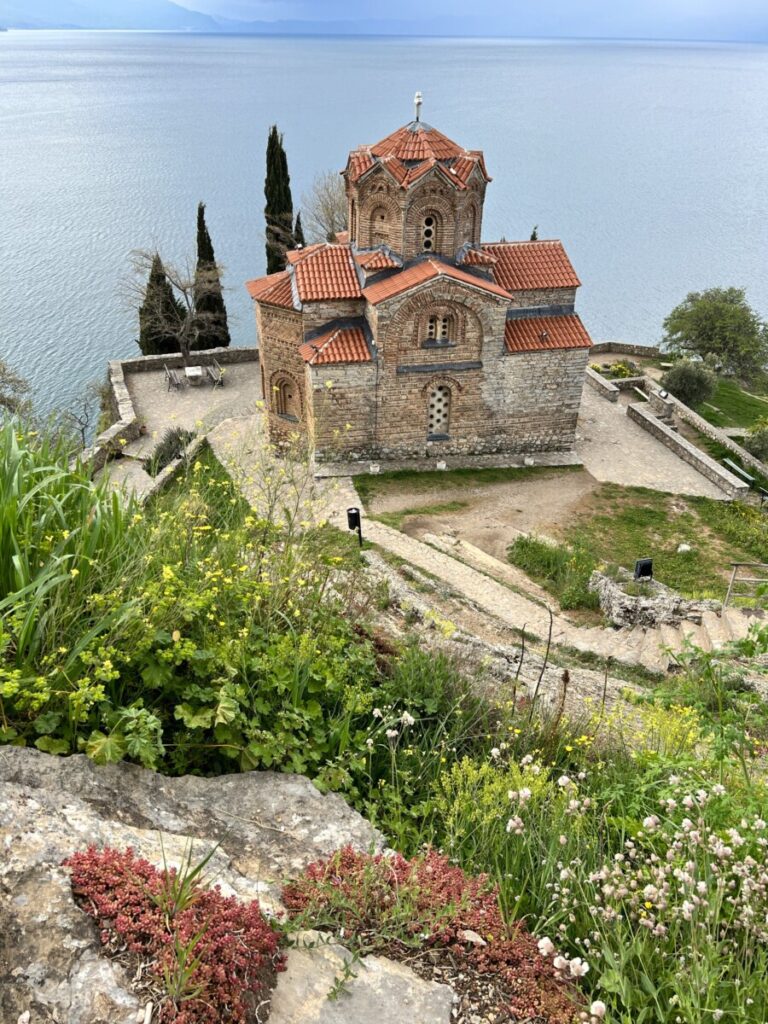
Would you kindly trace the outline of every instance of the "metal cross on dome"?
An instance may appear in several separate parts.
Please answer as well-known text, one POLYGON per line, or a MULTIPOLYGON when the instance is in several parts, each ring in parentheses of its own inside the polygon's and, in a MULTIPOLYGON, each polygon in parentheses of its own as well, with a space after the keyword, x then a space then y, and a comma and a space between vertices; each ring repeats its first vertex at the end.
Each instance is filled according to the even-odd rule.
POLYGON ((414 98, 415 108, 415 119, 418 123, 420 120, 420 116, 423 99, 421 91, 417 91, 414 98))

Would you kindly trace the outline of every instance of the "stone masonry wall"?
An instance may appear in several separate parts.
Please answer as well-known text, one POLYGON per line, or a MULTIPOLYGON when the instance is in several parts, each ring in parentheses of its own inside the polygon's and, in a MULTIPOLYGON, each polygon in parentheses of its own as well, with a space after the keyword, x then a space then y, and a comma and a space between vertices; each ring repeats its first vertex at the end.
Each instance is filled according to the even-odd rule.
POLYGON ((512 293, 511 307, 520 309, 545 307, 550 306, 571 306, 575 305, 576 288, 551 288, 526 291, 516 291, 512 293))
POLYGON ((256 302, 256 317, 260 346, 264 400, 268 414, 268 425, 272 441, 280 441, 297 432, 306 432, 306 389, 305 366, 298 349, 303 339, 301 313, 256 302), (275 408, 275 392, 276 382, 283 377, 288 377, 298 389, 302 412, 298 422, 279 416, 275 408))

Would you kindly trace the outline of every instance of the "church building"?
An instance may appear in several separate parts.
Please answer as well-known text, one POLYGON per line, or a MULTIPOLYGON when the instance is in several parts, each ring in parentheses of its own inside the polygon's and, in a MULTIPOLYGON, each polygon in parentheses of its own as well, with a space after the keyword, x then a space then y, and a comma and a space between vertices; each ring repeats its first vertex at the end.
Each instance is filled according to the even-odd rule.
POLYGON ((590 338, 573 306, 579 281, 560 241, 481 242, 484 199, 490 179, 481 150, 467 150, 420 119, 420 97, 417 93, 416 119, 377 143, 352 150, 344 172, 349 230, 333 240, 288 252, 286 270, 247 283, 255 305, 264 398, 271 436, 276 442, 298 432, 307 438, 318 473, 349 472, 350 464, 417 467, 497 466, 571 461, 590 338))

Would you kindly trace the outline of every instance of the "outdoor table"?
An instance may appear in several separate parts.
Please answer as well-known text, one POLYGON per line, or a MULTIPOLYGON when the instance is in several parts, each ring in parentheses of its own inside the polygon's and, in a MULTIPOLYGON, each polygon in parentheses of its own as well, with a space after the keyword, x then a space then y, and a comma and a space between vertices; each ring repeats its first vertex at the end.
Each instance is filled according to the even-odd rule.
POLYGON ((203 379, 203 366, 187 366, 185 369, 185 374, 189 384, 195 386, 199 385, 203 379))

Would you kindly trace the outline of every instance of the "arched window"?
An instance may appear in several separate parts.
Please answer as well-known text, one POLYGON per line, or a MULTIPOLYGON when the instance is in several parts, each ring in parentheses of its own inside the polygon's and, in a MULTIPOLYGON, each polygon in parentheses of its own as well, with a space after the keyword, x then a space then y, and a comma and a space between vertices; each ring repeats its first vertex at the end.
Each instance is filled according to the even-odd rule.
POLYGON ((450 344, 455 338, 454 320, 452 316, 446 314, 440 315, 430 315, 427 321, 426 338, 427 343, 436 345, 443 344, 450 344))
POLYGON ((301 399, 299 389, 295 382, 286 376, 279 376, 273 384, 274 410, 278 415, 297 422, 301 417, 301 399))
POLYGON ((446 439, 449 434, 450 420, 451 392, 449 387, 444 385, 437 385, 430 390, 428 400, 428 439, 433 440, 446 439))
POLYGON ((385 207, 379 206, 374 209, 371 215, 370 230, 370 240, 371 246, 375 246, 385 244, 389 241, 389 225, 388 212, 385 207))

